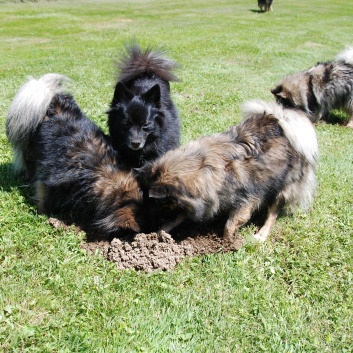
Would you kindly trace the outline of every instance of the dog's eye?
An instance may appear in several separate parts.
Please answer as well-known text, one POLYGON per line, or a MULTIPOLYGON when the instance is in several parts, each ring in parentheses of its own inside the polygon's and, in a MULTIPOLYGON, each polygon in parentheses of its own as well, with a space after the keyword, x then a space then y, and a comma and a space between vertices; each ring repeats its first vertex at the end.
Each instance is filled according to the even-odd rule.
POLYGON ((143 124, 141 128, 142 128, 143 131, 148 131, 149 130, 149 126, 146 122, 145 124, 143 124))

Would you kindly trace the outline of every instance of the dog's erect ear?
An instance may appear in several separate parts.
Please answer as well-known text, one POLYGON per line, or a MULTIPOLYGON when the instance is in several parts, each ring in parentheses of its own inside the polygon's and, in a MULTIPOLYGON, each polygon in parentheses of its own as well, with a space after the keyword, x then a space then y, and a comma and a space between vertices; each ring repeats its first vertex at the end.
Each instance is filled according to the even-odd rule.
POLYGON ((282 85, 279 85, 277 86, 273 89, 271 89, 271 93, 275 96, 285 98, 287 98, 287 96, 284 90, 283 89, 282 85))
POLYGON ((131 100, 134 96, 132 92, 127 88, 123 82, 119 81, 116 85, 114 93, 113 101, 116 105, 116 103, 127 102, 131 100))
POLYGON ((156 105, 159 109, 161 105, 161 93, 159 84, 156 84, 143 94, 142 95, 143 100, 147 103, 152 103, 156 105))

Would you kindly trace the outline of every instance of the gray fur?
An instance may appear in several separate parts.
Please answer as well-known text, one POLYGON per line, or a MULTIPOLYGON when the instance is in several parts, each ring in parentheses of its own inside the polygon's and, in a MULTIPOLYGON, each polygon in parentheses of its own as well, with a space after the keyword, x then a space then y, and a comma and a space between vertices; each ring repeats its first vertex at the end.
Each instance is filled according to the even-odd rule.
POLYGON ((307 114, 311 121, 315 123, 321 119, 327 118, 331 110, 336 109, 343 109, 349 116, 349 121, 347 126, 353 128, 353 48, 348 48, 337 56, 337 61, 330 61, 318 64, 307 70, 303 71, 284 77, 276 87, 271 90, 278 102, 288 107, 301 109, 307 114))

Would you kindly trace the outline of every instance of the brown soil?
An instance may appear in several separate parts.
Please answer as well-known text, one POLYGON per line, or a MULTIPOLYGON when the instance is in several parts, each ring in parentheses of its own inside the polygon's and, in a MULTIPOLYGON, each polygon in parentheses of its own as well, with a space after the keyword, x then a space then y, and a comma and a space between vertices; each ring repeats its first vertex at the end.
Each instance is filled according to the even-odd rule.
MULTIPOLYGON (((243 243, 243 238, 239 236, 232 241, 224 241, 221 235, 223 230, 216 224, 207 226, 200 226, 192 224, 186 224, 180 227, 171 235, 165 232, 153 233, 146 234, 142 233, 136 235, 133 239, 123 238, 115 238, 111 241, 105 240, 88 240, 81 245, 87 252, 93 254, 99 251, 106 259, 115 263, 119 269, 132 269, 150 272, 157 270, 172 270, 183 258, 203 255, 207 254, 231 252, 239 250, 243 243)), ((67 230, 68 226, 64 223, 54 218, 50 218, 47 222, 57 229, 62 229, 67 230)))

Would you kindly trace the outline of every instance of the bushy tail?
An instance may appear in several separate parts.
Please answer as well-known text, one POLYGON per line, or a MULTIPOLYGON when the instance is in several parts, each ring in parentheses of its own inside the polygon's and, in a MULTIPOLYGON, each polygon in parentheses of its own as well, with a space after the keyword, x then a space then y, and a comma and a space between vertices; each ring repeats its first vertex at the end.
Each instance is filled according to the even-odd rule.
POLYGON ((165 81, 179 81, 178 77, 171 72, 179 66, 175 61, 169 59, 165 56, 166 52, 160 49, 148 47, 143 51, 137 43, 133 43, 126 46, 125 48, 126 52, 117 64, 119 71, 118 81, 126 82, 142 74, 153 74, 165 81))
POLYGON ((30 139, 45 116, 50 103, 52 99, 56 94, 64 91, 64 87, 63 82, 70 80, 64 76, 57 74, 46 74, 37 80, 32 78, 25 84, 20 89, 14 98, 11 105, 7 116, 6 127, 7 137, 13 148, 14 154, 14 165, 15 171, 19 172, 25 169, 24 152, 27 149, 30 139))
POLYGON ((257 100, 248 102, 243 105, 243 113, 245 118, 246 118, 255 114, 260 114, 273 115, 278 121, 283 130, 285 135, 288 139, 295 150, 307 159, 311 165, 316 165, 318 157, 318 145, 315 130, 312 124, 305 114, 296 110, 291 109, 287 109, 274 102, 265 102, 257 100))
POLYGON ((316 181, 315 170, 318 158, 318 145, 315 130, 311 122, 304 113, 291 109, 287 109, 274 102, 269 103, 261 101, 251 101, 244 104, 243 108, 244 116, 249 117, 255 114, 270 115, 277 119, 291 145, 298 153, 304 157, 307 162, 303 167, 303 177, 291 186, 290 183, 282 193, 286 200, 286 205, 293 211, 298 207, 306 210, 311 204, 313 199, 316 186, 316 181))
POLYGON ((342 61, 347 64, 353 65, 353 47, 347 47, 346 49, 337 55, 336 60, 338 61, 342 61))

